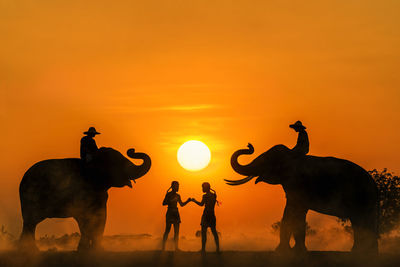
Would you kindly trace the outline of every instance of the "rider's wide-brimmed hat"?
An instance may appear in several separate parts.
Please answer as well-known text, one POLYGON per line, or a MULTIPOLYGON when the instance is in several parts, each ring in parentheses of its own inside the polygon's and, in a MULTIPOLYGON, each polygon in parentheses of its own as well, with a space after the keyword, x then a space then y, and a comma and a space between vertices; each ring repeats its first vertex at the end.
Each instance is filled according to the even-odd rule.
POLYGON ((302 125, 302 122, 301 121, 297 121, 293 124, 289 125, 290 128, 297 129, 306 129, 306 127, 302 125))
POLYGON ((84 132, 85 135, 92 134, 97 135, 98 134, 102 134, 98 132, 97 132, 95 128, 93 127, 91 127, 87 130, 89 131, 84 132))

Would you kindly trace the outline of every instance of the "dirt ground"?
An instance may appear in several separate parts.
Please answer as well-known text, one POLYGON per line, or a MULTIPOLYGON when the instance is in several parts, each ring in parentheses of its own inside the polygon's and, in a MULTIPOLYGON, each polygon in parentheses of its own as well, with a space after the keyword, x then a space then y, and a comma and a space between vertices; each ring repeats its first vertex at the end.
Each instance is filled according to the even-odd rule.
POLYGON ((106 251, 95 253, 57 252, 40 252, 36 254, 22 254, 16 251, 4 251, 0 253, 0 266, 93 266, 97 267, 108 266, 116 267, 121 266, 161 266, 187 266, 192 267, 203 266, 282 266, 321 266, 325 267, 332 266, 400 266, 400 255, 390 254, 381 254, 378 256, 367 256, 369 255, 356 256, 348 252, 328 252, 312 251, 302 256, 280 256, 273 252, 250 252, 223 251, 220 255, 213 252, 203 255, 197 252, 171 252, 149 251, 117 252, 110 252, 106 251))

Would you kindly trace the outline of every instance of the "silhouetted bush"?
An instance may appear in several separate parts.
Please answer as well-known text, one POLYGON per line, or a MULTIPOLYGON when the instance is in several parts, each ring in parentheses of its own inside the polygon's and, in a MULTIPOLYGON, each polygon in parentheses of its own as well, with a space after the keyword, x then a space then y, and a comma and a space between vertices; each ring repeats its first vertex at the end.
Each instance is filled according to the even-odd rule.
POLYGON ((379 233, 381 234, 388 233, 393 230, 399 226, 400 218, 400 177, 396 176, 385 168, 380 172, 375 169, 369 172, 375 181, 378 187, 379 197, 379 217, 378 221, 379 225, 379 233))
POLYGON ((0 231, 0 241, 14 242, 16 240, 14 236, 15 235, 13 235, 7 231, 4 225, 2 225, 0 231))
POLYGON ((7 231, 4 225, 2 225, 0 229, 0 250, 7 249, 8 249, 14 246, 16 241, 16 238, 12 234, 7 231))
POLYGON ((75 247, 78 243, 80 238, 80 234, 76 232, 75 233, 67 234, 62 235, 64 236, 57 237, 54 235, 50 235, 52 236, 45 235, 41 237, 37 240, 37 244, 41 247, 45 247, 50 249, 51 250, 58 248, 63 249, 71 249, 75 247))
POLYGON ((15 239, 15 238, 12 234, 7 231, 4 225, 2 225, 0 231, 0 240, 5 241, 14 241, 15 239))

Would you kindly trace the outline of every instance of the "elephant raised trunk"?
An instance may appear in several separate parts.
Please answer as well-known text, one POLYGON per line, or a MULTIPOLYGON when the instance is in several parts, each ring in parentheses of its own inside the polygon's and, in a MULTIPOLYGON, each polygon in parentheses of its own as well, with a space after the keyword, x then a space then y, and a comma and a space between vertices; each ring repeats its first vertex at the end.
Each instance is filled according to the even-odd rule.
POLYGON ((241 165, 238 161, 238 157, 241 155, 247 154, 249 155, 254 153, 254 148, 250 143, 248 145, 248 149, 241 149, 234 152, 231 158, 231 165, 234 171, 242 175, 246 176, 250 176, 254 175, 254 169, 251 163, 247 165, 241 165))
POLYGON ((249 154, 249 155, 254 153, 254 148, 249 142, 248 147, 248 149, 241 149, 234 152, 231 158, 231 165, 235 172, 239 173, 239 174, 247 176, 248 177, 238 180, 229 180, 225 179, 226 183, 230 185, 240 185, 245 183, 251 180, 259 174, 255 174, 255 171, 253 162, 247 165, 241 165, 238 161, 238 157, 241 155, 245 154, 249 154))
POLYGON ((134 182, 134 180, 143 176, 150 170, 151 164, 151 159, 147 154, 139 152, 135 152, 135 149, 131 148, 132 149, 128 149, 127 154, 130 158, 143 160, 143 162, 141 165, 137 165, 133 164, 134 166, 132 169, 132 176, 130 177, 134 182))

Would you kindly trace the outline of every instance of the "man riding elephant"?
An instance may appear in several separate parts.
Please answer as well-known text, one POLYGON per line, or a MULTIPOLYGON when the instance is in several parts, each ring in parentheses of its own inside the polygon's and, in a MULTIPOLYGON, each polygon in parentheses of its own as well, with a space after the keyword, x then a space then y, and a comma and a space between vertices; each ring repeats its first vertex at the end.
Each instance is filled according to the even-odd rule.
POLYGON ((307 132, 305 131, 306 127, 302 125, 302 121, 298 121, 295 123, 288 126, 293 129, 297 132, 298 132, 298 137, 296 146, 292 148, 292 151, 295 152, 296 155, 300 156, 304 155, 305 156, 309 151, 309 141, 307 132))
POLYGON ((306 216, 309 210, 332 216, 349 219, 352 225, 354 241, 352 251, 373 254, 378 253, 378 228, 379 198, 377 186, 374 180, 368 172, 358 165, 348 160, 332 157, 324 157, 308 155, 308 138, 304 127, 300 122, 296 122, 292 128, 299 132, 298 144, 292 149, 280 144, 274 146, 261 154, 248 164, 243 165, 239 163, 238 157, 242 155, 250 155, 254 153, 254 147, 249 143, 247 149, 239 149, 232 154, 231 165, 234 171, 246 177, 238 180, 225 180, 228 185, 236 186, 246 183, 255 178, 255 183, 263 182, 274 185, 281 185, 285 193, 286 199, 286 204, 281 222, 280 233, 280 242, 276 250, 280 252, 286 252, 292 249, 289 241, 292 234, 295 241, 293 251, 302 253, 307 250, 305 245, 306 227, 306 216))
POLYGON ((85 164, 91 162, 93 159, 94 155, 98 150, 98 149, 97 145, 94 139, 95 135, 101 134, 93 127, 89 127, 88 131, 84 132, 85 136, 81 138, 80 153, 81 158, 85 164))
POLYGON ((19 188, 23 227, 19 243, 20 249, 29 251, 36 250, 35 237, 36 226, 47 218, 73 218, 77 221, 81 235, 78 250, 83 251, 101 248, 101 241, 106 223, 108 190, 113 187, 122 187, 127 186, 132 188, 132 181, 144 176, 151 168, 151 158, 146 153, 138 152, 132 148, 127 150, 126 157, 112 148, 100 147, 89 164, 83 165, 81 159, 77 158, 50 159, 38 162, 28 169, 22 179, 19 188), (143 162, 138 166, 127 158, 138 159, 143 162), (88 171, 90 175, 88 180, 88 171))

